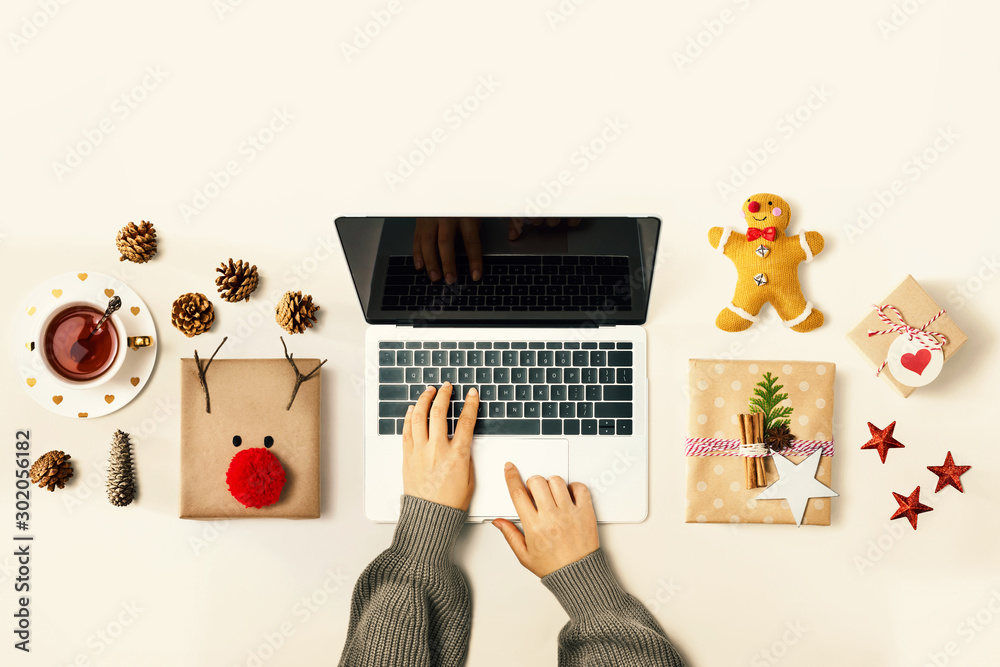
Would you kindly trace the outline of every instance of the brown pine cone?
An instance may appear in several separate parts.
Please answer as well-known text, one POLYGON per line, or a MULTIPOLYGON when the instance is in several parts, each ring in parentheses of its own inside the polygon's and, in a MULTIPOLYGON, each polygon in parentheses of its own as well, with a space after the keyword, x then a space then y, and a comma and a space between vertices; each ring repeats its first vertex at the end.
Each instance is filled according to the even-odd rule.
POLYGON ((231 257, 228 261, 228 266, 224 261, 216 271, 221 274, 216 279, 218 290, 224 300, 228 302, 237 302, 241 300, 249 301, 251 295, 258 286, 259 278, 256 265, 252 266, 242 260, 238 260, 235 264, 231 257))
POLYGON ((788 425, 782 424, 768 430, 765 436, 765 442, 771 450, 779 452, 790 446, 795 437, 790 431, 788 425))
POLYGON ((171 320, 174 327, 189 337, 204 333, 210 329, 214 321, 214 309, 211 302, 203 293, 188 293, 180 296, 173 302, 171 320))
POLYGON ((119 231, 116 240, 117 247, 121 255, 120 261, 128 260, 137 263, 144 263, 150 260, 157 252, 156 232, 151 222, 141 221, 138 226, 131 221, 119 231))
POLYGON ((65 484, 73 475, 73 465, 68 461, 71 457, 62 451, 54 450, 48 452, 35 461, 29 470, 31 481, 41 488, 47 488, 50 492, 58 488, 64 488, 65 484))
POLYGON ((107 494, 109 501, 112 505, 123 507, 128 505, 133 501, 135 490, 135 483, 129 434, 119 430, 114 433, 109 460, 107 480, 107 494))
POLYGON ((313 303, 311 294, 303 296, 301 291, 295 292, 288 291, 283 296, 275 310, 277 323, 291 334, 302 333, 308 328, 312 327, 317 320, 314 313, 320 308, 313 303))

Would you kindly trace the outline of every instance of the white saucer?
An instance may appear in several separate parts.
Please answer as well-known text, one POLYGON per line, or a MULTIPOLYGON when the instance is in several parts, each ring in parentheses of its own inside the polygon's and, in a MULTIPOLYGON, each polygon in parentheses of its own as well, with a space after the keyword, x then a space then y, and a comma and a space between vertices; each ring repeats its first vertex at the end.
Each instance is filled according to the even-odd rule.
POLYGON ((126 405, 137 396, 151 375, 155 364, 158 340, 152 316, 145 304, 133 290, 115 277, 97 273, 81 272, 63 274, 45 281, 33 289, 13 317, 12 337, 10 341, 12 362, 21 386, 42 406, 60 415, 76 418, 92 418, 107 415, 126 405), (123 340, 125 360, 116 375, 99 386, 87 388, 70 388, 58 381, 46 367, 41 358, 41 341, 35 340, 40 322, 63 303, 94 298, 104 303, 114 295, 121 297, 122 306, 116 315, 124 326, 127 336, 152 336, 153 344, 146 348, 131 351, 123 340))

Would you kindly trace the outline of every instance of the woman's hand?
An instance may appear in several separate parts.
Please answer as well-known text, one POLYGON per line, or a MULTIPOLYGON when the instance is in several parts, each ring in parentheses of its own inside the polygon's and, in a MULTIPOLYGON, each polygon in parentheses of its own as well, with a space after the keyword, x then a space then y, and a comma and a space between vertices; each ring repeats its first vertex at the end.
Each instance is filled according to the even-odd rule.
POLYGON ((524 534, 510 521, 498 518, 492 522, 501 532, 520 563, 527 569, 541 578, 568 564, 578 561, 599 548, 597 524, 590 493, 585 484, 576 481, 567 486, 565 480, 557 475, 546 479, 536 475, 527 479, 527 486, 522 482, 517 468, 509 461, 505 466, 505 476, 510 496, 522 524, 524 534))
POLYGON ((479 395, 475 388, 469 390, 452 439, 447 434, 447 414, 453 386, 446 381, 438 391, 429 386, 414 405, 406 413, 402 435, 403 443, 403 485, 405 494, 466 511, 469 506, 474 488, 474 479, 471 458, 471 444, 479 403, 479 395))
POLYGON ((457 261, 455 248, 456 232, 460 234, 468 258, 470 275, 473 281, 478 281, 482 278, 483 266, 482 250, 480 236, 480 221, 475 218, 417 218, 413 241, 413 255, 414 267, 418 270, 425 269, 431 281, 436 282, 443 277, 447 284, 454 284, 458 277, 457 261))

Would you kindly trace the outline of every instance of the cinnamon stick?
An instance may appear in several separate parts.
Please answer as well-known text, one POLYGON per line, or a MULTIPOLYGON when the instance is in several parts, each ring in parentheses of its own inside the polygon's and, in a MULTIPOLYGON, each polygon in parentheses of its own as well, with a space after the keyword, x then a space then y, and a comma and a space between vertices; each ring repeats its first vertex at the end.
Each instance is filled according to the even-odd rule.
MULTIPOLYGON (((758 487, 766 486, 766 475, 764 467, 764 461, 763 457, 755 457, 756 481, 758 487)), ((755 416, 758 417, 758 439, 754 442, 764 442, 763 423, 763 419, 764 415, 761 413, 756 413, 755 416)))
MULTIPOLYGON (((741 443, 746 444, 752 442, 752 422, 748 419, 750 415, 742 414, 738 414, 738 422, 740 427, 741 443)), ((754 462, 749 458, 744 457, 745 471, 745 483, 747 490, 756 488, 756 478, 754 462)))

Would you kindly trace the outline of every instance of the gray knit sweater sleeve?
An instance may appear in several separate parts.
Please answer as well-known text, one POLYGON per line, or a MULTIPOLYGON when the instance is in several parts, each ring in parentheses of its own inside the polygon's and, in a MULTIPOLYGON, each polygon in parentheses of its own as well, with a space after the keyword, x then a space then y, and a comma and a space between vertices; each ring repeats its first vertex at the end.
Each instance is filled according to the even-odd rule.
POLYGON ((594 665, 630 667, 682 667, 684 663, 652 616, 638 600, 622 589, 609 567, 603 551, 599 549, 584 558, 547 575, 540 581, 554 594, 571 619, 560 631, 558 641, 558 659, 560 667, 580 667, 594 665))
POLYGON ((451 560, 456 537, 468 517, 466 512, 410 496, 403 496, 400 518, 391 545, 364 570, 354 589, 347 639, 340 663, 341 667, 446 667, 464 665, 466 658, 471 625, 471 599, 467 582, 459 569, 451 560))

